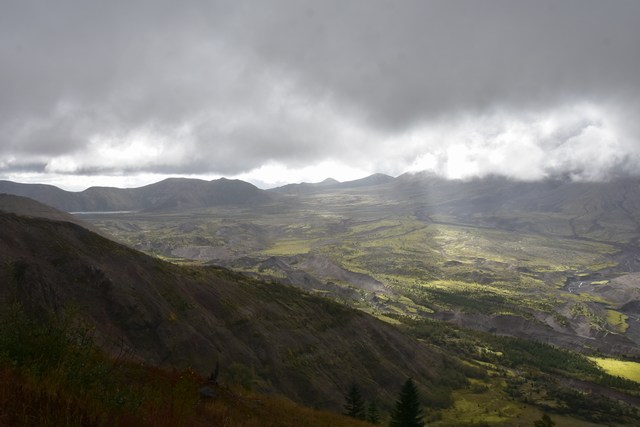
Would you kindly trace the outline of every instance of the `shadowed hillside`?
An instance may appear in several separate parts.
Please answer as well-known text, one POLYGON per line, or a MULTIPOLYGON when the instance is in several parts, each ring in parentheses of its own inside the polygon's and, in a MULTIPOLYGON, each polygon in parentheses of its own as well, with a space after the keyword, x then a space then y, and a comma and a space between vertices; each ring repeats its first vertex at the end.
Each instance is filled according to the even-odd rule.
POLYGON ((252 280, 222 269, 180 267, 163 262, 108 240, 75 224, 0 213, 0 253, 4 254, 0 276, 2 302, 17 301, 29 312, 43 316, 46 312, 60 313, 71 308, 93 326, 102 346, 114 353, 129 348, 134 356, 153 364, 195 368, 202 373, 210 372, 218 360, 224 372, 229 366, 241 367, 251 373, 253 385, 261 390, 276 390, 297 400, 322 407, 339 407, 342 400, 341 392, 354 377, 360 379, 367 394, 392 402, 390 394, 408 375, 430 388, 434 403, 452 387, 462 386, 465 382, 458 363, 437 351, 407 337, 395 329, 369 316, 289 287, 252 280))
POLYGON ((62 221, 74 223, 97 233, 102 234, 94 226, 87 222, 83 221, 72 215, 26 197, 17 196, 9 194, 0 194, 0 212, 13 213, 20 215, 31 217, 44 218, 58 221, 62 221))

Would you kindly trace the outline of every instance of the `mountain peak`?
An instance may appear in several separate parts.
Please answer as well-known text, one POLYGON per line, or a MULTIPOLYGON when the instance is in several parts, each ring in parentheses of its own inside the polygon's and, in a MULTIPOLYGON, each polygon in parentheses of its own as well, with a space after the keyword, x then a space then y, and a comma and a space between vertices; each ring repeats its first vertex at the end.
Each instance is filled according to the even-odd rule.
POLYGON ((326 185, 330 185, 339 184, 340 182, 335 179, 331 177, 328 177, 319 183, 319 184, 326 185))

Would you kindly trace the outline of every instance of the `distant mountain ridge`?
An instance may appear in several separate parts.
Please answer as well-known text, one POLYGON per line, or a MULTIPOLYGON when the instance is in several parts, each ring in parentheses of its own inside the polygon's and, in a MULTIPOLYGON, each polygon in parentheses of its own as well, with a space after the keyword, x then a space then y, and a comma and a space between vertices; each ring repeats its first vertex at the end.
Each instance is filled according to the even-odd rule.
POLYGON ((332 178, 328 178, 318 183, 307 183, 289 184, 269 190, 262 190, 250 183, 240 180, 232 180, 225 178, 209 181, 185 178, 168 178, 159 182, 136 188, 94 187, 78 192, 65 191, 53 185, 39 184, 27 184, 0 180, 0 192, 27 197, 66 212, 127 211, 159 211, 192 209, 225 205, 244 205, 259 204, 271 202, 276 194, 300 194, 331 189, 344 189, 374 186, 393 182, 395 178, 382 174, 374 174, 367 177, 351 181, 340 182, 332 178))
POLYGON ((290 184, 269 190, 262 190, 247 182, 222 178, 211 181, 181 178, 171 178, 146 186, 128 189, 105 187, 92 187, 80 192, 69 192, 50 185, 17 183, 9 181, 0 181, 0 193, 7 193, 30 198, 67 212, 98 211, 176 211, 221 206, 256 206, 268 203, 283 203, 282 197, 301 197, 339 192, 358 197, 374 197, 382 203, 393 203, 398 211, 425 219, 440 215, 452 216, 463 222, 469 222, 490 227, 548 232, 532 222, 531 213, 541 213, 564 218, 562 234, 579 236, 592 235, 608 224, 622 225, 619 231, 640 229, 640 179, 629 177, 607 182, 576 182, 560 179, 531 182, 515 181, 502 177, 492 176, 470 180, 448 180, 429 173, 407 173, 396 178, 382 174, 375 174, 358 180, 339 182, 331 178, 317 183, 290 184))
POLYGON ((445 215, 455 217, 459 221, 496 228, 558 234, 567 236, 596 238, 602 240, 625 240, 624 233, 635 234, 640 228, 640 178, 629 177, 605 182, 576 182, 568 180, 547 180, 531 182, 515 181, 502 177, 493 176, 467 181, 452 181, 425 174, 401 175, 384 188, 379 189, 389 201, 404 202, 411 200, 410 208, 416 216, 426 219, 433 215, 445 215))
POLYGON ((561 178, 536 181, 518 181, 499 176, 490 176, 467 180, 449 180, 430 173, 405 173, 395 178, 384 175, 374 175, 358 180, 330 185, 312 184, 300 184, 281 187, 270 191, 291 197, 313 197, 319 194, 341 193, 348 200, 375 200, 397 214, 412 216, 429 222, 440 221, 467 224, 510 231, 520 231, 614 242, 640 242, 640 178, 631 176, 603 182, 578 182, 561 178))
POLYGON ((375 186, 389 183, 394 181, 395 177, 379 173, 377 173, 366 177, 349 181, 340 182, 332 178, 328 178, 318 183, 299 183, 289 184, 268 190, 272 192, 294 194, 299 194, 321 192, 324 190, 337 189, 344 189, 364 187, 375 186))
POLYGON ((221 179, 209 181, 181 178, 169 178, 159 182, 138 188, 92 187, 80 192, 70 192, 51 185, 17 183, 9 181, 0 181, 0 193, 7 193, 30 198, 67 212, 100 211, 153 211, 187 209, 225 205, 246 205, 264 203, 271 200, 271 195, 249 183, 238 180, 221 179))

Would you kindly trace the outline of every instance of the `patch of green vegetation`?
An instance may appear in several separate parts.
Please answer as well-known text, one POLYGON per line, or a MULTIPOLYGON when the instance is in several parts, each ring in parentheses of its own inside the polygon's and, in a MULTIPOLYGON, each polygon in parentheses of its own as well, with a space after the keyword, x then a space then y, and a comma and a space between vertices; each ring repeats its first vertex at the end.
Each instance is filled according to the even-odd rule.
POLYGON ((614 310, 606 310, 607 316, 607 322, 613 331, 621 334, 626 332, 629 326, 627 320, 628 320, 628 316, 622 313, 618 312, 614 310))
POLYGON ((631 361, 626 361, 609 358, 597 357, 589 357, 589 359, 596 363, 601 368, 610 375, 623 378, 640 383, 640 363, 631 361))
POLYGON ((561 420, 566 420, 566 425, 585 425, 589 422, 599 423, 608 419, 632 426, 640 417, 637 409, 611 400, 603 396, 585 394, 562 385, 569 378, 614 387, 632 396, 640 391, 640 384, 607 374, 589 359, 577 353, 533 341, 497 336, 459 328, 443 322, 403 318, 408 331, 416 336, 441 347, 446 347, 487 370, 488 376, 471 381, 469 389, 455 391, 453 395, 455 403, 453 407, 442 412, 437 425, 463 425, 473 423, 500 423, 515 419, 519 420, 540 418, 540 411, 549 412, 561 420), (583 422, 568 418, 578 416, 583 422))
POLYGON ((293 240, 280 240, 276 242, 273 246, 260 252, 263 255, 271 256, 278 255, 282 256, 291 255, 304 254, 308 253, 313 245, 312 241, 301 239, 295 239, 293 240))
POLYGON ((519 266, 528 268, 535 271, 563 271, 579 268, 585 265, 599 263, 605 264, 609 262, 604 256, 615 252, 615 248, 608 244, 551 237, 534 234, 508 232, 500 230, 438 224, 435 228, 437 232, 436 240, 440 245, 449 259, 470 259, 479 258, 498 262, 511 263, 516 262, 519 266))
POLYGON ((471 387, 454 392, 455 403, 452 408, 442 411, 440 420, 433 425, 481 425, 485 423, 491 425, 506 423, 515 419, 521 422, 532 417, 540 411, 529 405, 522 405, 510 400, 503 390, 503 380, 499 378, 490 378, 484 381, 474 380, 471 387))
POLYGON ((584 304, 582 303, 576 303, 571 306, 571 308, 570 312, 572 317, 585 316, 583 317, 594 318, 597 316, 584 304))
POLYGON ((545 412, 570 416, 598 424, 605 423, 614 423, 626 425, 635 425, 640 415, 638 408, 601 395, 590 394, 564 386, 560 380, 548 374, 538 375, 529 373, 525 376, 515 377, 507 381, 507 392, 510 397, 525 403, 533 403, 545 412))

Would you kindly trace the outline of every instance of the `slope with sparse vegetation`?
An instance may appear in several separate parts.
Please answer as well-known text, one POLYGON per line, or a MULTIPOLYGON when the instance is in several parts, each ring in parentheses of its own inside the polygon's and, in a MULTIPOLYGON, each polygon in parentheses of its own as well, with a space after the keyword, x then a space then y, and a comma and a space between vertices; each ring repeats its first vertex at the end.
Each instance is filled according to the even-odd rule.
POLYGON ((466 380, 457 361, 438 350, 408 338, 396 329, 364 314, 327 299, 302 292, 292 287, 250 279, 227 270, 213 268, 176 266, 147 256, 69 223, 0 214, 0 251, 3 255, 0 273, 2 302, 18 302, 33 316, 40 317, 75 309, 78 317, 93 326, 96 339, 111 354, 125 350, 131 357, 156 365, 180 368, 192 367, 204 375, 218 362, 226 376, 243 371, 250 387, 257 390, 277 391, 299 401, 327 408, 341 406, 341 389, 354 377, 365 379, 367 392, 383 401, 388 400, 390 390, 401 381, 403 375, 411 375, 424 384, 436 387, 446 396, 455 388, 465 386, 466 380))
MULTIPOLYGON (((13 214, 0 214, 1 296, 5 304, 17 304, 32 319, 48 324, 71 311, 75 324, 88 325, 91 339, 123 365, 140 367, 140 363, 192 373, 199 380, 220 365, 220 382, 256 394, 219 393, 218 399, 196 409, 243 425, 259 425, 260 419, 288 407, 287 400, 261 394, 277 392, 299 402, 340 412, 348 385, 357 382, 367 403, 378 403, 382 420, 388 422, 397 391, 408 376, 416 380, 426 421, 438 425, 509 424, 515 419, 537 422, 545 412, 564 425, 587 425, 605 420, 623 425, 637 425, 638 384, 607 374, 581 354, 529 340, 533 337, 572 348, 623 352, 633 348, 633 278, 625 276, 608 280, 604 274, 614 274, 622 242, 547 236, 533 231, 510 231, 401 213, 408 206, 390 205, 383 209, 359 187, 295 197, 286 209, 222 207, 171 213, 124 214, 85 218, 134 245, 145 238, 155 253, 183 265, 170 264, 113 242, 55 215, 45 219, 13 214), (244 275, 219 267, 193 265, 193 261, 174 257, 169 247, 198 238, 228 248, 228 264, 245 271, 244 275), (577 333, 599 336, 598 341, 575 343, 577 333), (157 250, 156 239, 165 239, 166 249, 157 250), (521 338, 500 337, 505 332, 521 338)), ((21 383, 24 374, 10 361, 5 374, 21 383)), ((85 416, 119 417, 117 407, 85 416)), ((36 383, 33 393, 43 396, 40 383, 36 383)), ((147 418, 133 411, 126 416, 147 418)))

